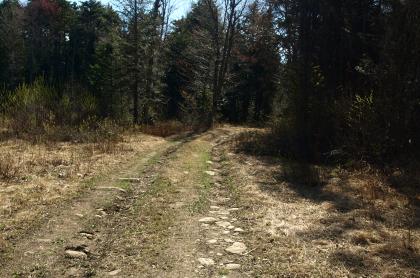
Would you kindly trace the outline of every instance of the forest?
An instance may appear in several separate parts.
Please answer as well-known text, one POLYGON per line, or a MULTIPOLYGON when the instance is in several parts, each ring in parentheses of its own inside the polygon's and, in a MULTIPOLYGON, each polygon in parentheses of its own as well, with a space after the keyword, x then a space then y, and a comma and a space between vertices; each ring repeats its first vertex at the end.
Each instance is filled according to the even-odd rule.
MULTIPOLYGON (((0 270, 5 261, 5 278, 21 266, 33 264, 23 255, 14 263, 14 251, 34 247, 25 235, 47 222, 49 206, 69 204, 81 194, 94 200, 102 210, 93 213, 95 221, 110 221, 97 226, 112 239, 108 226, 127 227, 122 238, 110 240, 103 246, 96 242, 93 251, 82 245, 72 245, 67 241, 76 230, 72 223, 82 221, 85 211, 77 211, 73 222, 59 224, 62 219, 74 219, 57 206, 60 221, 50 230, 36 230, 52 236, 63 230, 62 239, 50 238, 54 245, 20 276, 35 272, 34 277, 88 277, 108 275, 128 278, 136 267, 148 273, 145 277, 178 277, 173 273, 191 274, 191 265, 161 256, 152 249, 169 250, 176 240, 163 231, 171 226, 188 240, 198 233, 189 221, 200 215, 200 232, 214 225, 237 237, 225 251, 231 256, 240 254, 242 259, 222 262, 223 269, 215 270, 217 263, 201 251, 199 277, 216 277, 240 269, 245 276, 231 277, 292 277, 373 277, 375 273, 382 277, 417 277, 420 273, 420 162, 420 0, 196 0, 182 17, 173 19, 179 0, 115 0, 108 4, 95 0, 70 1, 66 0, 1 0, 0 5, 0 191, 0 248, 0 270), (107 248, 122 253, 143 243, 149 246, 121 267, 107 248), (119 199, 127 208, 148 207, 142 216, 119 217, 123 206, 105 206, 119 199), (262 230, 241 239, 243 229, 232 222, 253 223, 262 230), (127 229, 141 229, 132 223, 147 223, 141 230, 142 240, 126 234, 127 229), (141 196, 141 184, 150 184, 150 200, 141 196), (77 263, 61 260, 59 256, 47 257, 63 249, 67 259, 75 259, 77 263), (116 191, 124 197, 109 196, 103 190, 116 191), (235 220, 226 220, 230 213, 239 213, 235 220), (256 224, 258 217, 265 219, 262 228, 256 224), (319 250, 321 264, 312 260, 319 250), (285 241, 280 235, 292 236, 293 240, 285 241), (218 197, 229 201, 212 203, 218 197), (22 211, 35 214, 20 217, 22 211), (168 206, 179 213, 167 212, 168 206), (67 243, 64 249, 56 241, 67 243), (210 209, 211 218, 203 214, 210 209), (220 220, 212 218, 220 212, 220 220), (183 208, 191 201, 189 210, 183 208)), ((97 233, 86 219, 81 235, 91 243, 97 233)), ((192 242, 175 250, 189 254, 192 242)), ((93 209, 93 203, 85 200, 86 210, 93 209)))
POLYGON ((418 156, 420 107, 419 82, 420 42, 419 1, 377 0, 343 1, 261 1, 229 0, 220 5, 214 1, 198 1, 184 18, 171 22, 169 18, 175 6, 169 0, 143 1, 124 0, 111 7, 95 1, 76 3, 48 0, 30 1, 26 4, 7 0, 0 5, 0 59, 1 113, 11 119, 16 132, 45 132, 46 125, 77 126, 91 120, 90 125, 97 120, 108 119, 123 124, 151 124, 174 119, 189 125, 209 127, 216 122, 248 123, 272 127, 277 140, 276 151, 308 159, 320 159, 322 154, 335 150, 359 158, 380 162, 418 156))

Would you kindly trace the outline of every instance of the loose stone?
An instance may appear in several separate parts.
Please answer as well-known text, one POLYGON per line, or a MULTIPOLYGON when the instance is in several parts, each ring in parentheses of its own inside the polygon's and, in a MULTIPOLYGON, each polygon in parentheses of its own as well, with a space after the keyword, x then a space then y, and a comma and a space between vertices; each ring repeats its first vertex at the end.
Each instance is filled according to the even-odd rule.
POLYGON ((121 269, 117 269, 108 273, 110 276, 114 276, 118 275, 121 271, 121 269))
POLYGON ((214 260, 210 258, 199 258, 198 261, 201 265, 206 266, 211 266, 215 264, 214 260))
POLYGON ((67 257, 74 258, 83 259, 87 259, 87 254, 81 251, 70 250, 66 250, 65 253, 67 257))
POLYGON ((217 221, 217 219, 213 217, 206 217, 202 218, 198 221, 201 223, 213 223, 217 221))
POLYGON ((220 227, 227 228, 232 225, 229 223, 231 222, 223 221, 218 221, 220 222, 216 222, 216 226, 217 225, 220 227))
POLYGON ((244 243, 238 242, 234 242, 231 246, 225 249, 228 252, 234 254, 238 254, 240 255, 244 253, 247 249, 246 245, 244 243))
POLYGON ((230 263, 231 264, 226 264, 225 267, 226 269, 231 270, 236 270, 241 268, 241 265, 240 264, 230 263))

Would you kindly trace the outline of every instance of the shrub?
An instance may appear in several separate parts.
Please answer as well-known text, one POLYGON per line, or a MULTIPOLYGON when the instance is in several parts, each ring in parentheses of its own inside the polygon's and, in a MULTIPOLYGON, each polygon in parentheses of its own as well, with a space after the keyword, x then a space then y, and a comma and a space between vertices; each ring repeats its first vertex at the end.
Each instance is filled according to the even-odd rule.
POLYGON ((347 127, 345 133, 346 135, 343 141, 348 152, 363 159, 374 159, 384 157, 388 150, 388 142, 389 136, 387 133, 388 129, 383 126, 379 113, 377 110, 378 104, 375 99, 373 93, 364 96, 356 95, 347 114, 346 121, 347 127))
POLYGON ((117 142, 121 141, 121 129, 114 120, 106 119, 101 119, 96 116, 97 112, 96 99, 82 88, 79 88, 74 92, 65 88, 61 91, 46 84, 42 78, 29 85, 23 84, 13 91, 7 94, 9 97, 6 103, 10 129, 18 136, 28 138, 35 142, 42 141, 69 141, 94 143, 98 145, 100 150, 106 152, 112 152, 117 142))
POLYGON ((99 150, 103 152, 110 153, 114 152, 117 144, 119 142, 123 139, 121 135, 122 129, 118 126, 116 122, 110 119, 98 120, 94 118, 89 118, 88 120, 83 122, 79 129, 79 136, 82 141, 87 143, 90 142, 95 143, 99 150))
POLYGON ((42 79, 37 79, 32 85, 22 84, 10 95, 8 113, 11 119, 10 123, 12 130, 18 134, 24 133, 39 134, 44 132, 44 124, 50 124, 50 122, 54 121, 54 114, 52 110, 52 105, 54 93, 52 88, 46 85, 42 79))
POLYGON ((153 135, 155 136, 166 137, 184 132, 191 131, 192 127, 189 125, 184 124, 178 121, 168 121, 164 122, 158 122, 152 125, 144 125, 140 127, 141 131, 147 134, 153 135))
POLYGON ((11 154, 4 154, 0 155, 0 179, 5 180, 9 180, 15 178, 19 175, 19 166, 18 164, 11 154))

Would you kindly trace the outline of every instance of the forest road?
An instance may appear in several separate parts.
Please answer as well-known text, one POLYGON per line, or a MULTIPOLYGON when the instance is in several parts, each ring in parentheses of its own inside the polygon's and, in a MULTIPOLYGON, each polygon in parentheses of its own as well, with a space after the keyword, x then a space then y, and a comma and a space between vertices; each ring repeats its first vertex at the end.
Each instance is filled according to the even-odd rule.
POLYGON ((0 277, 244 277, 241 268, 242 261, 250 254, 244 236, 247 228, 239 220, 240 208, 236 206, 230 178, 224 166, 228 155, 221 146, 233 138, 242 129, 229 127, 220 127, 203 134, 167 142, 154 151, 137 159, 130 167, 114 173, 93 184, 90 190, 58 211, 50 211, 48 221, 38 229, 17 242, 0 268, 0 277))

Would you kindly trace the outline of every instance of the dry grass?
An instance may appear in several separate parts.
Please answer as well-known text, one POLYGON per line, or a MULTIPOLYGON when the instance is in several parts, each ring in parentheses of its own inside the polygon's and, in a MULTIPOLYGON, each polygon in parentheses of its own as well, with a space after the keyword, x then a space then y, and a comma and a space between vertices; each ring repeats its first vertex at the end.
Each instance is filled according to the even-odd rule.
MULTIPOLYGON (((126 277, 140 272, 142 277, 189 277, 196 269, 194 257, 196 250, 196 239, 200 238, 197 229, 197 217, 196 212, 206 205, 202 199, 207 194, 209 178, 204 172, 209 166, 206 162, 209 158, 209 144, 200 137, 176 148, 176 152, 171 153, 168 157, 159 159, 163 164, 157 164, 144 176, 156 175, 152 182, 145 187, 145 192, 139 196, 133 208, 133 214, 131 218, 122 217, 120 221, 125 221, 114 226, 113 233, 122 229, 118 238, 112 239, 112 245, 108 247, 106 256, 103 264, 112 269, 121 269, 120 277, 126 277)), ((107 274, 98 273, 101 278, 107 274)))
POLYGON ((28 224, 42 216, 50 206, 57 205, 76 196, 91 185, 94 178, 107 173, 131 161, 142 153, 152 152, 157 147, 166 141, 156 137, 133 133, 124 135, 122 141, 108 144, 108 142, 88 143, 54 142, 35 144, 31 141, 11 138, 0 142, 0 153, 7 154, 1 156, 0 167, 0 230, 4 230, 3 236, 7 238, 13 237, 17 233, 28 228, 28 224))
POLYGON ((192 131, 194 129, 190 126, 189 126, 177 121, 167 121, 165 122, 159 122, 152 125, 144 125, 140 127, 140 129, 143 133, 161 137, 166 137, 186 132, 192 131))
POLYGON ((254 269, 256 277, 344 277, 355 276, 372 277, 418 277, 420 273, 420 232, 419 205, 417 201, 419 190, 411 178, 410 189, 405 190, 403 185, 390 182, 390 177, 385 172, 366 167, 356 169, 298 164, 275 158, 239 154, 232 157, 237 183, 241 185, 242 196, 241 201, 243 206, 248 208, 244 216, 253 229, 249 244, 257 248, 253 253, 255 260, 249 262, 248 269, 254 269))
POLYGON ((9 180, 18 178, 20 170, 19 163, 10 153, 5 153, 7 154, 0 154, 0 180, 9 180))

